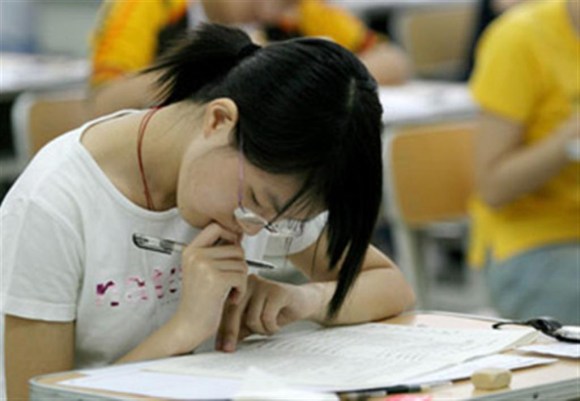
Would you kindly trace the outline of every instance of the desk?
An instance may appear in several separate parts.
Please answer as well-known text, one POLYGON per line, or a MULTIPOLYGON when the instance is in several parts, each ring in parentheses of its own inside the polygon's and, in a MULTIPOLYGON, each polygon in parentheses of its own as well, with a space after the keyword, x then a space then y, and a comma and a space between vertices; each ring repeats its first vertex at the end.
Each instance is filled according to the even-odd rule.
POLYGON ((83 83, 88 75, 89 71, 89 65, 88 60, 44 55, 25 54, 0 52, 0 99, 13 98, 20 93, 26 91, 33 91, 54 89, 66 86, 83 83))
MULTIPOLYGON (((433 401, 473 399, 471 400, 551 400, 568 400, 580 397, 580 390, 578 386, 578 379, 580 375, 580 361, 574 360, 561 360, 553 364, 524 369, 513 372, 511 388, 494 391, 475 391, 472 385, 468 380, 459 381, 450 387, 436 389, 429 393, 433 396, 433 401)), ((90 400, 120 400, 139 397, 144 400, 153 400, 154 398, 139 396, 132 394, 115 393, 79 388, 73 388, 58 384, 65 380, 83 376, 77 372, 65 372, 35 378, 31 380, 31 400, 59 399, 90 400)), ((385 321, 389 323, 409 325, 424 325, 432 327, 455 328, 489 328, 492 322, 465 317, 448 316, 444 314, 428 313, 407 314, 385 321)))
POLYGON ((388 86, 379 88, 380 101, 383 107, 383 122, 387 129, 397 126, 427 124, 445 121, 459 120, 472 118, 477 114, 478 108, 471 98, 467 84, 443 81, 415 80, 403 85, 392 87, 388 86))

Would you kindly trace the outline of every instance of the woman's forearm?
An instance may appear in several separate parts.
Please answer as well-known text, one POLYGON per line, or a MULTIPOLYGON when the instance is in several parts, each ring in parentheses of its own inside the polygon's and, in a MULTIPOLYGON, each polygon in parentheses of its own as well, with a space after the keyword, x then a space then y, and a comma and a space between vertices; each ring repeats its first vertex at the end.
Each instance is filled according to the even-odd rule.
POLYGON ((363 271, 358 278, 349 293, 343 305, 335 318, 329 321, 326 317, 326 310, 336 287, 336 281, 312 283, 304 284, 318 294, 319 304, 318 312, 312 319, 322 324, 331 325, 350 324, 381 320, 398 314, 412 307, 415 301, 415 296, 412 289, 405 280, 401 272, 396 268, 377 268, 363 271))
POLYGON ((115 362, 117 364, 155 359, 162 358, 184 354, 192 351, 204 341, 208 337, 194 329, 189 329, 180 324, 177 318, 173 318, 164 325, 154 332, 134 349, 115 362))
MULTIPOLYGON (((478 183, 479 192, 485 202, 494 207, 500 207, 538 189, 559 173, 561 169, 570 163, 566 156, 566 144, 577 132, 577 127, 569 122, 554 130, 555 132, 539 142, 528 146, 518 146, 498 154, 497 156, 483 164, 479 174, 478 183)), ((482 127, 482 135, 497 133, 501 128, 496 121, 487 119, 482 127)), ((484 142, 477 145, 481 148, 477 152, 486 152, 486 147, 494 145, 484 142)))

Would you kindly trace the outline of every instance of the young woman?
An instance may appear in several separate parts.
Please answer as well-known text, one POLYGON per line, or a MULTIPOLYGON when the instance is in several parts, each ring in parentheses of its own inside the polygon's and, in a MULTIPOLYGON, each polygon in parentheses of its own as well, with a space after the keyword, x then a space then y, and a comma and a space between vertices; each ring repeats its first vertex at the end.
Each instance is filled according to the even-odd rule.
POLYGON ((472 96, 482 109, 474 154, 478 192, 472 206, 471 264, 484 267, 491 298, 501 317, 518 320, 550 315, 565 324, 580 325, 580 166, 578 154, 580 150, 580 87, 578 79, 571 79, 578 74, 578 50, 580 46, 580 0, 561 1, 527 1, 504 14, 485 32, 479 46, 476 66, 470 82, 472 96))
POLYGON ((154 68, 161 71, 165 95, 159 108, 146 111, 124 111, 96 120, 53 141, 38 154, 14 186, 1 207, 3 290, 6 342, 5 352, 8 395, 15 398, 26 393, 26 380, 35 375, 74 368, 165 357, 189 352, 217 332, 217 350, 233 351, 239 338, 251 333, 274 333, 280 326, 303 318, 326 324, 347 324, 381 319, 399 313, 413 303, 413 293, 392 261, 368 244, 379 209, 381 189, 381 111, 374 80, 356 57, 336 44, 320 39, 299 39, 259 48, 240 30, 208 24, 197 31, 154 68), (254 234, 261 230, 293 240, 288 258, 312 279, 305 285, 289 285, 249 275, 240 241, 242 234, 254 234), (181 256, 143 251, 132 244, 133 232, 181 241, 188 244, 181 256))

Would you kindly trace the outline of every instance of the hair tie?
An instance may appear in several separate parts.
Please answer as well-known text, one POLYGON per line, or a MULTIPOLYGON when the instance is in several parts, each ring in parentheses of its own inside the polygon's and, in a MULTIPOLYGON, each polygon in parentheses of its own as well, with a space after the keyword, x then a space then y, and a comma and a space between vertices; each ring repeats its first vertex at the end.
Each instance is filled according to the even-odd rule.
POLYGON ((237 57, 240 60, 244 59, 251 56, 262 47, 254 43, 249 43, 251 44, 246 45, 238 52, 237 57))

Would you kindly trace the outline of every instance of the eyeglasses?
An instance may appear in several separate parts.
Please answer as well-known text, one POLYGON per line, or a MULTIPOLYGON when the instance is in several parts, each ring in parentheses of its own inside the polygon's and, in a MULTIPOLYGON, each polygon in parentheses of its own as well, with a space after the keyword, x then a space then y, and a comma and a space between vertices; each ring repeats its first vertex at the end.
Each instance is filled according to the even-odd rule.
POLYGON ((244 159, 240 140, 240 147, 238 155, 239 164, 238 206, 234 211, 234 216, 240 224, 252 232, 256 232, 262 229, 267 230, 270 234, 281 237, 298 237, 302 235, 304 222, 297 220, 284 219, 277 221, 269 221, 256 213, 248 209, 243 206, 243 193, 244 171, 244 159))

